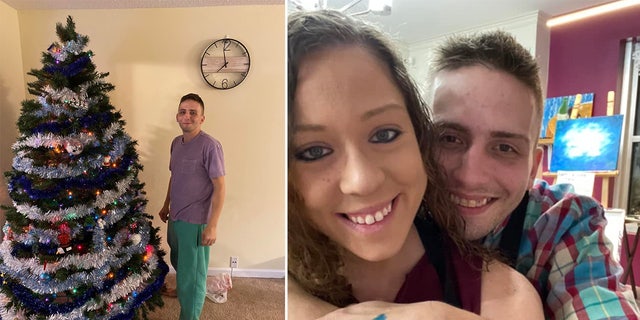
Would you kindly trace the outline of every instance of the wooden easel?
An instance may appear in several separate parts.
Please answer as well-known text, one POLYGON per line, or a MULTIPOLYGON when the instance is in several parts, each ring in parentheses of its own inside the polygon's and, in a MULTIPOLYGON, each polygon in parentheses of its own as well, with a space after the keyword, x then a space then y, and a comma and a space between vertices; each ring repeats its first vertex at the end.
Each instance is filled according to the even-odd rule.
MULTIPOLYGON (((611 180, 619 175, 619 170, 614 170, 612 171, 595 171, 595 178, 602 178, 602 185, 600 197, 601 202, 604 208, 611 208, 611 202, 609 198, 609 191, 611 180)), ((546 147, 546 161, 550 161, 551 157, 552 147, 554 142, 554 138, 542 138, 538 140, 538 145, 546 147)), ((612 116, 614 113, 614 109, 615 91, 609 91, 607 95, 607 107, 606 116, 612 116)), ((557 173, 553 172, 542 172, 542 177, 551 177, 553 180, 552 184, 555 184, 557 177, 557 173)), ((591 196, 595 198, 595 195, 591 196)))
MULTIPOLYGON (((611 179, 616 177, 619 173, 618 169, 611 171, 598 171, 594 172, 596 177, 602 178, 602 186, 600 194, 600 201, 604 208, 611 208, 611 202, 609 198, 609 193, 610 183, 611 179)), ((553 180, 552 184, 555 184, 557 177, 557 173, 553 172, 543 172, 543 177, 551 177, 553 180)), ((597 198, 593 194, 592 197, 597 198)))

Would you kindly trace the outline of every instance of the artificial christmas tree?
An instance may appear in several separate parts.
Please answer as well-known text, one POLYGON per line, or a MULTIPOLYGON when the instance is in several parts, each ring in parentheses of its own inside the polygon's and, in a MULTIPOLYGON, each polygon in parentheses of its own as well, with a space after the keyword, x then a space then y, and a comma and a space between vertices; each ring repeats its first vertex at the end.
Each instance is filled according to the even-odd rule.
POLYGON ((11 171, 5 173, 13 206, 5 208, 7 221, 3 228, 4 240, 0 245, 0 319, 119 319, 146 318, 147 311, 163 304, 159 291, 168 269, 162 258, 164 254, 159 248, 158 230, 151 225, 152 216, 143 212, 147 201, 138 174, 141 169, 134 142, 124 131, 124 122, 105 94, 115 88, 104 80, 108 73, 98 73, 92 61, 92 51, 84 51, 89 38, 76 33, 73 19, 68 16, 66 26, 57 23, 56 29, 60 42, 54 42, 42 56, 43 69, 28 72, 38 79, 28 84, 29 92, 38 98, 23 101, 21 114, 17 124, 20 135, 13 147, 15 155, 11 171))

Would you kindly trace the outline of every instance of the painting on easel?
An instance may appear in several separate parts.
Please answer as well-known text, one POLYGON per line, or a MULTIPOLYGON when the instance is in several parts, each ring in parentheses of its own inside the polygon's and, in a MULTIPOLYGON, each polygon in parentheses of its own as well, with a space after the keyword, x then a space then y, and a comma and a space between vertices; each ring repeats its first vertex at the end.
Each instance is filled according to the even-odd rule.
POLYGON ((573 95, 547 98, 544 105, 540 136, 540 138, 553 138, 556 130, 556 125, 558 120, 585 118, 592 116, 594 93, 584 93, 573 95))
POLYGON ((617 169, 618 156, 620 145, 623 115, 571 119, 557 122, 555 135, 554 148, 551 159, 550 171, 555 172, 559 170, 574 171, 611 171, 617 169))

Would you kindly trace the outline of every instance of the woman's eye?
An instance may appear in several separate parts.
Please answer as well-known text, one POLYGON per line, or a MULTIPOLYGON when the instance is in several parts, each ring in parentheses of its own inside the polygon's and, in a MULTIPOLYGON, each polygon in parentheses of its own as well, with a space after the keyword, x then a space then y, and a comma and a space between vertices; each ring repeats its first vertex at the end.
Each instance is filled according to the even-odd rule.
POLYGON ((373 136, 369 139, 370 142, 375 143, 387 143, 392 141, 396 139, 401 133, 399 130, 393 129, 383 129, 375 132, 373 136))
POLYGON ((332 153, 334 151, 329 148, 318 146, 313 146, 300 151, 295 154, 295 158, 302 161, 314 161, 322 158, 332 153))

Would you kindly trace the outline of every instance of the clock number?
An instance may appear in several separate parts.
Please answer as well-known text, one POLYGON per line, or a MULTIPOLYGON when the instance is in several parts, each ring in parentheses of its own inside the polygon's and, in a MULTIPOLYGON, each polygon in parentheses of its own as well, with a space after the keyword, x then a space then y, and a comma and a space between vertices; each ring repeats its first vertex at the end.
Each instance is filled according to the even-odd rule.
POLYGON ((223 51, 230 51, 229 47, 231 43, 230 42, 228 39, 224 39, 223 42, 223 51))
POLYGON ((221 83, 221 87, 225 89, 227 89, 229 85, 228 82, 228 78, 227 80, 226 78, 222 80, 221 83))

